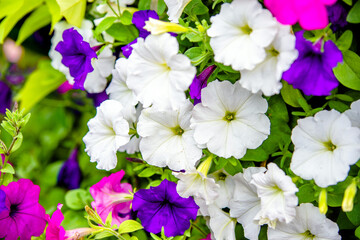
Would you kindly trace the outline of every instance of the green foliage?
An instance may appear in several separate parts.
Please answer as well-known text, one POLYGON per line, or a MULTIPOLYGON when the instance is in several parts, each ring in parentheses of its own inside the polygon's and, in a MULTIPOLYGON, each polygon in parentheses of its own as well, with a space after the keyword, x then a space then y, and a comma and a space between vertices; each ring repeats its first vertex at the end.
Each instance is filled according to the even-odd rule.
POLYGON ((86 7, 86 0, 56 0, 60 8, 60 12, 62 16, 64 16, 67 21, 67 22, 80 28, 81 26, 82 20, 84 19, 86 7))
POLYGON ((85 206, 91 203, 93 200, 89 192, 85 190, 81 189, 75 189, 67 192, 67 193, 65 196, 65 202, 68 207, 73 210, 79 210, 84 209, 85 206))
POLYGON ((358 90, 360 90, 360 57, 355 53, 349 50, 343 52, 344 63, 339 65, 335 68, 333 70, 336 77, 339 81, 342 84, 347 87, 351 89, 358 90))
POLYGON ((118 233, 121 234, 127 233, 131 233, 141 229, 143 229, 143 227, 139 222, 132 220, 128 220, 121 223, 118 229, 118 233))
POLYGON ((139 36, 137 28, 133 25, 125 25, 121 23, 115 23, 105 31, 107 33, 118 41, 123 44, 128 44, 139 36))
POLYGON ((353 7, 352 7, 347 16, 347 19, 346 20, 351 23, 360 23, 360 1, 357 1, 353 7))
POLYGON ((348 50, 351 46, 353 39, 353 35, 352 31, 348 30, 346 30, 339 38, 338 40, 337 38, 336 44, 339 49, 339 50, 344 51, 348 50))

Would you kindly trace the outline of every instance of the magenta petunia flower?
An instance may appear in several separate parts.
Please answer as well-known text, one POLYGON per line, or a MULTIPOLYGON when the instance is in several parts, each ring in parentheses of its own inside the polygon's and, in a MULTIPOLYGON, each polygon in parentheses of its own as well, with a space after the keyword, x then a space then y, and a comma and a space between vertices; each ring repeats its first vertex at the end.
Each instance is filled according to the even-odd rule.
POLYGON ((1 217, 1 212, 7 210, 9 209, 6 207, 6 203, 5 199, 6 201, 6 196, 5 192, 0 189, 0 215, 1 217))
POLYGON ((323 50, 321 49, 322 41, 320 41, 314 44, 303 37, 303 31, 301 31, 296 33, 296 48, 299 53, 297 60, 292 64, 290 69, 283 74, 282 78, 294 87, 294 88, 302 90, 307 95, 311 95, 320 96, 329 95, 332 90, 337 87, 339 83, 332 70, 339 63, 343 61, 342 54, 335 44, 330 40, 326 41, 323 45, 323 50))
POLYGON ((176 190, 176 183, 164 179, 158 187, 150 187, 150 189, 141 189, 134 194, 133 204, 133 210, 137 212, 137 216, 140 220, 146 231, 156 234, 161 232, 162 227, 164 227, 165 236, 169 237, 183 234, 190 226, 190 221, 191 219, 195 220, 199 209, 192 197, 186 198, 180 197, 176 190))
POLYGON ((292 25, 298 22, 303 29, 308 30, 312 30, 325 28, 328 24, 328 17, 326 7, 334 4, 337 0, 264 0, 265 5, 272 13, 280 23, 287 25, 292 25))
POLYGON ((215 65, 211 65, 204 70, 197 76, 195 76, 195 77, 189 88, 190 90, 189 92, 190 96, 194 101, 194 105, 201 102, 201 90, 207 86, 207 81, 208 79, 214 71, 215 71, 216 67, 215 65))
POLYGON ((0 188, 6 195, 5 205, 7 209, 0 212, 0 223, 1 229, 0 234, 0 238, 5 238, 5 240, 16 240, 20 237, 21 240, 29 240, 33 236, 40 236, 44 231, 46 224, 46 216, 45 209, 38 203, 40 191, 40 187, 33 184, 29 179, 20 179, 16 182, 12 182, 7 186, 0 186, 0 188))
POLYGON ((91 58, 97 58, 96 52, 91 48, 89 42, 83 41, 83 37, 73 28, 69 28, 63 32, 63 40, 58 43, 55 50, 59 52, 63 57, 61 62, 67 67, 69 68, 70 74, 74 79, 75 82, 73 88, 78 89, 84 90, 84 82, 88 73, 92 72, 94 69, 91 64, 91 58))
POLYGON ((108 215, 112 211, 112 224, 115 224, 119 226, 122 222, 131 218, 130 214, 131 196, 132 188, 129 183, 120 183, 125 173, 122 169, 121 171, 112 174, 108 177, 104 177, 101 181, 91 187, 90 188, 90 192, 94 200, 91 204, 94 209, 95 207, 102 220, 105 222, 108 215))
POLYGON ((48 226, 46 230, 46 240, 64 240, 65 238, 65 230, 61 225, 61 224, 64 219, 64 217, 61 211, 61 209, 63 205, 62 204, 58 204, 57 209, 53 214, 51 218, 51 219, 48 220, 48 226))

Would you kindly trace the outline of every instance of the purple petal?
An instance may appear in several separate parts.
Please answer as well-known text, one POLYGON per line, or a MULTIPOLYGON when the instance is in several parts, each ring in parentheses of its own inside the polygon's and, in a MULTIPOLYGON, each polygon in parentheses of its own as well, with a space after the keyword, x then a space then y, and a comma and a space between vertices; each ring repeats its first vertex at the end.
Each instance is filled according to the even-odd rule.
POLYGON ((0 81, 0 112, 1 114, 5 114, 6 110, 11 108, 12 98, 12 92, 10 88, 4 82, 0 81))
POLYGON ((80 187, 80 184, 82 176, 79 164, 77 158, 78 152, 77 148, 75 148, 70 155, 68 160, 64 162, 64 163, 59 172, 57 180, 59 186, 63 186, 69 189, 76 189, 80 187))
POLYGON ((145 38, 151 33, 144 29, 145 23, 145 21, 148 21, 150 17, 151 18, 155 19, 159 19, 159 17, 157 13, 153 10, 142 10, 134 13, 133 16, 132 23, 138 28, 139 32, 139 37, 145 38))

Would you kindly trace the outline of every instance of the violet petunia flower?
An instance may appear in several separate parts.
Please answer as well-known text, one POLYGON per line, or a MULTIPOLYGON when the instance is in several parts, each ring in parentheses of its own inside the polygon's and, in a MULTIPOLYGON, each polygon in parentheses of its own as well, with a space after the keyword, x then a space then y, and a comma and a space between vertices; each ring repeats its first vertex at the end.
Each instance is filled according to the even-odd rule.
POLYGON ((137 43, 137 39, 134 40, 128 44, 122 47, 121 48, 123 54, 126 58, 130 58, 129 57, 131 54, 133 49, 132 45, 136 43, 137 43))
POLYGON ((217 66, 213 65, 206 68, 206 69, 197 76, 195 76, 195 77, 189 88, 190 89, 189 93, 191 98, 194 100, 194 105, 195 105, 201 102, 201 90, 207 86, 207 81, 208 79, 215 70, 217 66))
POLYGON ((339 83, 332 70, 339 63, 343 61, 342 53, 331 40, 326 41, 323 46, 323 51, 321 48, 322 41, 321 40, 314 44, 303 37, 304 30, 296 33, 296 48, 299 52, 299 56, 291 66, 291 68, 283 74, 283 79, 293 86, 294 88, 302 90, 305 95, 311 95, 320 96, 329 95, 332 90, 337 87, 339 83))
POLYGON ((337 3, 333 5, 327 7, 327 11, 329 18, 329 22, 330 20, 331 24, 330 28, 334 31, 336 31, 346 26, 348 23, 346 20, 347 16, 347 12, 345 8, 339 3, 337 3))
POLYGON ((164 179, 158 187, 150 187, 150 189, 141 189, 135 193, 132 205, 134 211, 137 211, 137 216, 140 220, 146 231, 156 234, 161 232, 162 227, 164 227, 165 236, 169 237, 183 234, 190 226, 190 222, 191 218, 195 221, 199 207, 195 203, 192 197, 186 198, 180 197, 176 190, 176 183, 164 179))
POLYGON ((130 213, 131 198, 132 186, 128 183, 120 183, 125 173, 122 169, 121 171, 112 174, 108 177, 104 177, 101 181, 91 187, 90 188, 90 192, 94 200, 91 204, 93 208, 96 208, 97 212, 105 223, 106 219, 110 212, 112 212, 112 225, 115 224, 119 226, 122 222, 131 218, 130 213))
POLYGON ((65 161, 59 172, 57 180, 58 185, 61 186, 65 187, 69 189, 76 189, 80 187, 80 184, 82 176, 80 168, 77 157, 78 155, 78 150, 76 147, 71 153, 67 161, 65 161))
POLYGON ((99 93, 87 93, 88 97, 93 99, 93 103, 94 107, 98 107, 100 106, 103 101, 104 103, 104 101, 109 99, 109 97, 106 92, 106 90, 103 91, 99 93))
POLYGON ((1 217, 1 213, 4 211, 8 210, 8 208, 6 206, 6 195, 4 191, 0 189, 0 215, 1 217))
POLYGON ((33 184, 29 179, 20 179, 16 182, 12 182, 7 186, 0 186, 0 188, 6 195, 5 205, 7 210, 0 212, 0 223, 1 229, 0 234, 0 238, 5 238, 5 240, 15 240, 19 237, 22 239, 29 239, 33 236, 40 236, 43 232, 45 228, 47 220, 45 209, 37 202, 39 201, 40 187, 33 184))
POLYGON ((6 110, 11 108, 12 98, 12 92, 10 88, 9 88, 7 84, 1 81, 0 82, 0 112, 1 114, 5 114, 6 110))
POLYGON ((74 79, 74 89, 79 89, 84 90, 84 84, 87 74, 93 71, 95 69, 92 67, 91 60, 93 58, 97 58, 96 52, 91 48, 89 42, 83 41, 83 37, 73 28, 69 28, 63 32, 63 40, 58 43, 55 50, 61 53, 62 57, 62 63, 69 68, 70 74, 74 79))
POLYGON ((159 17, 157 13, 153 10, 140 10, 142 11, 138 11, 133 14, 132 23, 138 28, 139 32, 139 37, 146 38, 149 34, 150 36, 150 32, 145 29, 144 30, 145 22, 149 20, 149 18, 158 19, 159 19, 159 17))

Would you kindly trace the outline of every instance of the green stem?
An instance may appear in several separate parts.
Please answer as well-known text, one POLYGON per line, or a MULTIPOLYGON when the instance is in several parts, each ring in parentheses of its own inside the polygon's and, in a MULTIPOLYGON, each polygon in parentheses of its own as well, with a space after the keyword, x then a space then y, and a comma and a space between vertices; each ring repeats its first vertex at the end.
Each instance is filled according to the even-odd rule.
POLYGON ((117 18, 121 18, 120 17, 115 11, 109 2, 108 0, 107 2, 106 2, 109 7, 112 11, 117 17, 117 18))
POLYGON ((206 233, 200 228, 196 225, 194 224, 190 225, 194 228, 196 228, 200 233, 201 231, 201 235, 202 233, 205 238, 207 235, 207 233, 206 233))

